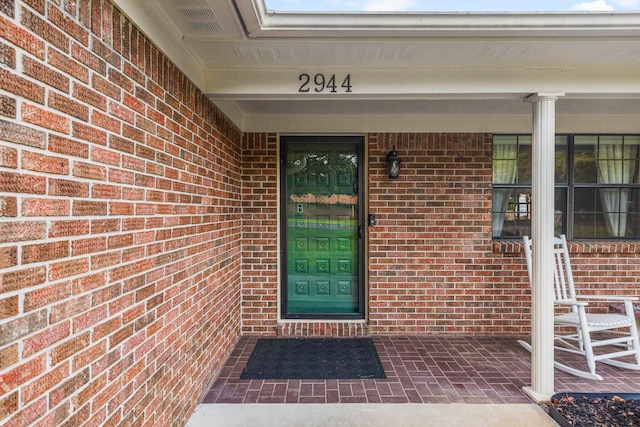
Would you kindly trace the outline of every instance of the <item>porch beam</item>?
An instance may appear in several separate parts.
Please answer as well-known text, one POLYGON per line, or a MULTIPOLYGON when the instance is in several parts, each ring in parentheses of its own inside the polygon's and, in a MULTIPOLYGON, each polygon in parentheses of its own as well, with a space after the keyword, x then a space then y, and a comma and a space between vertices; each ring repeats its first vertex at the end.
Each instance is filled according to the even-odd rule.
POLYGON ((523 389, 536 402, 548 401, 554 392, 554 367, 553 286, 554 274, 553 270, 554 204, 555 172, 554 164, 555 144, 555 101, 565 93, 538 93, 528 97, 527 101, 533 103, 532 164, 532 232, 533 246, 532 250, 533 260, 532 283, 532 313, 531 328, 532 356, 531 386, 523 389))
MULTIPOLYGON (((605 93, 608 98, 625 97, 640 98, 640 81, 637 77, 637 66, 629 67, 622 66, 614 69, 587 68, 579 65, 537 70, 524 67, 503 67, 484 64, 472 67, 456 64, 446 67, 414 67, 378 69, 361 67, 356 65, 349 67, 331 64, 323 65, 263 65, 255 62, 255 66, 241 69, 205 68, 202 90, 215 102, 222 100, 248 101, 291 100, 335 100, 426 99, 442 100, 453 99, 521 99, 529 94, 532 80, 549 88, 549 92, 566 91, 575 96, 601 98, 605 93), (334 87, 316 86, 315 76, 327 83, 333 78, 334 87), (345 85, 347 75, 351 86, 347 89, 345 85)), ((320 57, 331 55, 335 47, 315 44, 314 48, 320 57)), ((472 49, 466 48, 467 53, 472 54, 472 49)), ((282 50, 292 48, 283 45, 282 50)), ((251 52, 258 47, 250 47, 251 52)))

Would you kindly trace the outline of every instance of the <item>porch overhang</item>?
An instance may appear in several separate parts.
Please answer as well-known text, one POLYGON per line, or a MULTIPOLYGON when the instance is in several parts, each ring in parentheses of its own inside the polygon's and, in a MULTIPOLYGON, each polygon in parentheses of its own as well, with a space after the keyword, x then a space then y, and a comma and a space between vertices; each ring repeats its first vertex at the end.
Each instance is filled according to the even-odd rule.
POLYGON ((242 131, 251 132, 531 132, 530 110, 522 101, 533 92, 563 92, 568 95, 557 104, 557 130, 563 132, 617 129, 626 132, 640 132, 640 122, 632 119, 640 109, 640 81, 636 78, 640 60, 640 13, 285 13, 269 11, 262 0, 235 0, 207 1, 194 4, 169 0, 132 2, 119 0, 115 1, 220 108, 242 131), (318 75, 327 81, 334 76, 339 85, 348 74, 352 86, 350 92, 317 90, 312 80, 318 75), (301 91, 303 74, 309 76, 312 83, 301 91))

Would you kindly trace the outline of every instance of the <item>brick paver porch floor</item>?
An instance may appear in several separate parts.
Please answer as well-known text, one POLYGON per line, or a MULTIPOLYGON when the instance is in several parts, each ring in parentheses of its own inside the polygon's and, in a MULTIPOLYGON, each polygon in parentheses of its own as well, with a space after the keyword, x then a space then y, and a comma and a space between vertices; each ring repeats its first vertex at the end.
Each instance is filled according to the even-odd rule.
MULTIPOLYGON (((202 403, 504 403, 532 403, 522 391, 522 387, 530 384, 530 354, 518 344, 516 337, 448 336, 374 336, 373 340, 386 373, 387 379, 341 380, 240 380, 240 376, 258 337, 242 337, 202 403)), ((604 377, 603 381, 586 380, 555 370, 555 387, 556 391, 637 393, 640 389, 640 372, 620 369, 598 363, 598 373, 604 377)), ((585 367, 584 359, 573 355, 562 355, 560 360, 573 366, 585 367)))

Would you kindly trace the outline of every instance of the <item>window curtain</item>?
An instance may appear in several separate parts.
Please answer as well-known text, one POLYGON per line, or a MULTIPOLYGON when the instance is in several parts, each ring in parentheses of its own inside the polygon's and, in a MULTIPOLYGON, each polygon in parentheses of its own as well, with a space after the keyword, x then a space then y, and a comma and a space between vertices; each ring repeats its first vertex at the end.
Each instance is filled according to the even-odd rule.
MULTIPOLYGON (((601 184, 630 184, 635 175, 638 145, 623 145, 621 137, 613 141, 601 140, 596 149, 597 182, 601 184)), ((631 190, 622 188, 611 188, 609 189, 599 189, 600 198, 603 208, 606 227, 612 237, 624 237, 626 233, 628 203, 631 190)))
MULTIPOLYGON (((517 170, 517 145, 514 140, 507 142, 494 143, 493 160, 493 182, 503 184, 513 184, 516 182, 517 170)), ((494 188, 493 193, 493 201, 492 232, 494 237, 501 236, 504 224, 506 211, 508 206, 511 189, 494 188)))

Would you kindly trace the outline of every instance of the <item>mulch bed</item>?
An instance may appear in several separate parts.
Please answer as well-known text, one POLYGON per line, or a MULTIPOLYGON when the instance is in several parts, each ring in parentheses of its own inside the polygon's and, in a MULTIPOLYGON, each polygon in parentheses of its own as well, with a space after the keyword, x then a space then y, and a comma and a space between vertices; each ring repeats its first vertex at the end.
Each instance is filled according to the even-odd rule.
POLYGON ((640 395, 636 394, 585 394, 567 393, 565 394, 557 394, 552 397, 549 413, 562 427, 574 426, 579 427, 623 427, 631 426, 636 427, 640 426, 640 395))

